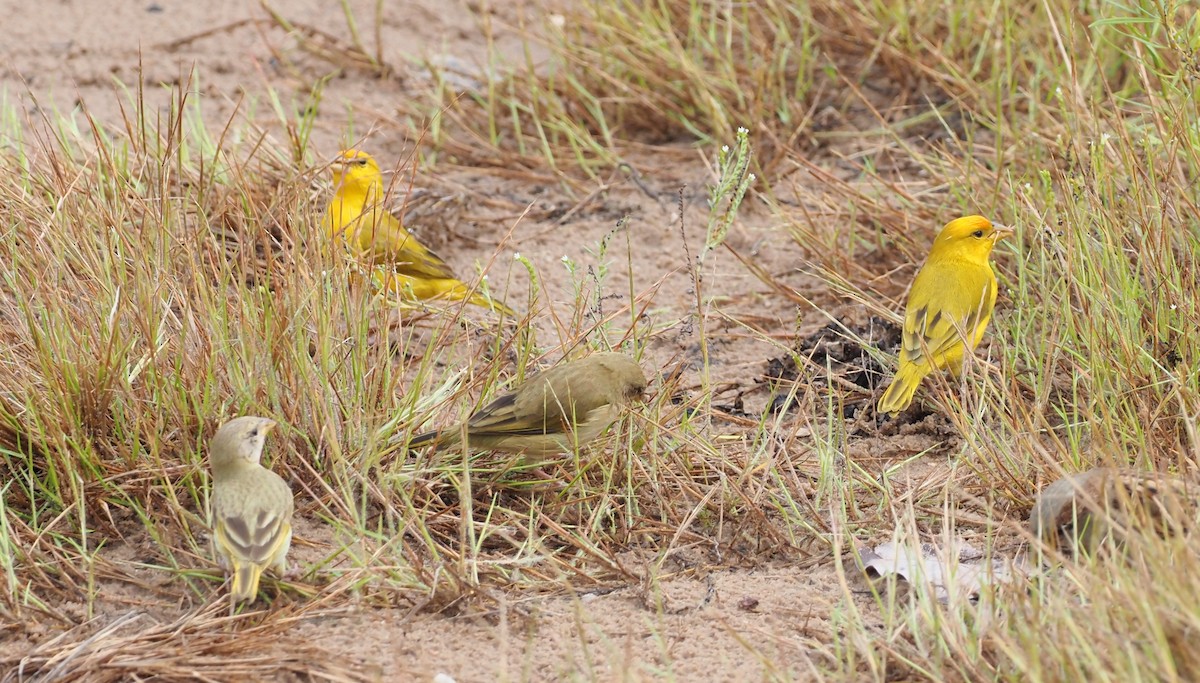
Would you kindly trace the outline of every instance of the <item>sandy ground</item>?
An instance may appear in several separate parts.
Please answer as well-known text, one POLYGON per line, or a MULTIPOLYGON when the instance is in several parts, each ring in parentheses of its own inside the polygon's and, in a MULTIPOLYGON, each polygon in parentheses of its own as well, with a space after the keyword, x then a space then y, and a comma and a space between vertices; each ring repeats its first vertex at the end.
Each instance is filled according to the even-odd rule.
MULTIPOLYGON (((506 594, 501 608, 487 614, 432 614, 401 605, 393 609, 366 607, 299 619, 272 655, 284 656, 297 643, 311 639, 342 654, 361 674, 380 680, 429 680, 440 672, 460 681, 657 679, 731 681, 812 677, 812 665, 834 662, 830 616, 844 595, 836 561, 827 556, 814 563, 795 550, 782 549, 738 566, 712 562, 706 553, 685 548, 659 567, 655 553, 630 554, 627 566, 641 579, 539 595, 506 594)), ((294 38, 269 23, 259 3, 231 0, 202 3, 179 0, 51 0, 36 4, 2 0, 7 35, 22 37, 0 45, 0 88, 8 105, 34 120, 39 109, 66 111, 81 105, 100 121, 119 121, 123 95, 115 83, 145 81, 149 99, 165 104, 170 94, 158 84, 184 84, 193 68, 206 117, 223 122, 237 108, 269 129, 275 122, 269 110, 249 115, 242 95, 273 87, 302 103, 313 80, 334 68, 300 51, 294 38)), ((640 289, 662 282, 650 314, 664 320, 682 317, 691 297, 678 216, 680 186, 692 216, 700 215, 709 172, 700 153, 683 148, 659 166, 643 166, 644 190, 622 179, 578 210, 566 226, 553 218, 578 206, 555 189, 465 167, 438 168, 440 186, 475 193, 484 187, 492 200, 482 219, 460 220, 441 238, 455 246, 440 250, 460 272, 471 272, 473 262, 498 242, 493 281, 506 282, 512 251, 534 258, 560 308, 571 300, 568 275, 555 262, 565 255, 586 266, 596 261, 587 250, 629 213, 631 238, 642 247, 636 280, 640 289), (535 218, 515 221, 531 205, 535 218)), ((478 2, 414 0, 387 11, 383 25, 384 61, 399 68, 384 80, 350 67, 329 82, 317 116, 314 147, 331 157, 344 141, 349 121, 377 156, 397 166, 413 147, 389 121, 398 102, 422 86, 420 71, 403 65, 416 56, 447 64, 477 65, 487 49, 478 28, 485 17, 494 24, 499 47, 516 55, 521 2, 497 3, 490 17, 481 16, 478 2)), ((798 330, 795 304, 771 292, 724 251, 712 254, 710 275, 721 278, 730 298, 721 304, 762 329, 789 336, 798 330)), ((780 355, 776 347, 743 334, 737 344, 721 342, 713 347, 715 373, 731 387, 724 403, 740 392, 748 411, 760 409, 768 397, 754 388, 767 359, 780 355)), ((734 229, 730 244, 754 257, 782 280, 822 302, 831 296, 794 268, 800 256, 787 247, 774 230, 751 216, 734 229)), ((114 584, 106 611, 89 629, 133 611, 141 615, 129 629, 170 624, 192 605, 114 584)), ((295 23, 321 27, 344 40, 346 31, 334 4, 312 0, 275 0, 270 4, 295 23)), ((681 325, 677 334, 661 335, 649 351, 652 365, 695 357, 697 337, 681 325)), ((946 434, 917 432, 890 443, 899 458, 947 440, 946 434)), ((10 651, 33 647, 58 633, 31 625, 3 646, 10 651)), ((326 550, 313 523, 297 532, 314 546, 297 548, 297 560, 320 558, 326 550)), ((113 543, 109 559, 139 558, 138 544, 113 543)), ((528 281, 514 268, 507 300, 519 301, 528 281)), ((692 246, 702 241, 702 225, 692 219, 684 230, 692 246)), ((369 26, 373 3, 354 1, 362 23, 369 26)), ((799 332, 808 334, 827 322, 816 317, 801 321, 799 332)), ((165 579, 143 571, 146 583, 159 586, 165 579)), ((868 440, 854 446, 864 453, 878 450, 868 440)))

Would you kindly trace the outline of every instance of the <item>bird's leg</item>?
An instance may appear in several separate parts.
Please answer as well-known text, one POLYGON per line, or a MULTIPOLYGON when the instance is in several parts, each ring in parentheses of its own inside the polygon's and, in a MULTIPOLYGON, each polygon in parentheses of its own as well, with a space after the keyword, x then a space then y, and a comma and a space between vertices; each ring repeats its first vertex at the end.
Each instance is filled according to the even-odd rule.
POLYGON ((530 471, 534 475, 538 477, 544 484, 537 485, 536 488, 554 491, 556 492, 561 491, 567 488, 567 484, 559 479, 555 478, 540 466, 539 466, 530 471))

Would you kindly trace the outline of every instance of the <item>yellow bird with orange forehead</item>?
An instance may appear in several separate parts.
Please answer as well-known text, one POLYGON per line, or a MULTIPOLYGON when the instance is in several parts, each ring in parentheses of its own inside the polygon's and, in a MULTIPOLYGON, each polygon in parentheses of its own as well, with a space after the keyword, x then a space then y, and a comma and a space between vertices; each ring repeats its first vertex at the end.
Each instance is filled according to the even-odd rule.
POLYGON ((916 276, 907 300, 898 368, 895 377, 878 402, 878 411, 895 415, 907 408, 922 380, 935 369, 949 369, 954 376, 960 372, 965 353, 979 344, 990 321, 997 295, 997 281, 989 260, 996 242, 1014 232, 1006 227, 996 226, 982 216, 974 215, 956 219, 946 225, 935 240, 927 260, 916 276))
POLYGON ((391 271, 386 274, 388 288, 398 294, 421 300, 435 300, 464 301, 513 316, 514 311, 498 300, 490 299, 458 279, 449 265, 434 252, 419 242, 383 205, 385 190, 380 168, 372 156, 362 151, 349 149, 343 151, 331 166, 335 193, 328 206, 322 224, 326 237, 344 242, 355 255, 366 258, 373 264, 384 264, 391 271))

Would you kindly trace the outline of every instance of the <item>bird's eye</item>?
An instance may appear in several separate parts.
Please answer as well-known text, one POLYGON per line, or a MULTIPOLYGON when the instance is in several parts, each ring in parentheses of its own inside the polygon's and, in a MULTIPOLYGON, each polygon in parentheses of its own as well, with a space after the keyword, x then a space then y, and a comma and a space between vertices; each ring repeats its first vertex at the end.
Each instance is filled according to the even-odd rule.
POLYGON ((977 230, 971 234, 977 238, 981 238, 985 235, 984 234, 983 230, 977 230))
POLYGON ((254 428, 256 429, 251 430, 249 434, 250 438, 254 438, 258 436, 259 432, 258 428, 254 428))
POLYGON ((359 159, 355 161, 355 163, 360 166, 366 166, 367 164, 367 160, 365 159, 359 159))

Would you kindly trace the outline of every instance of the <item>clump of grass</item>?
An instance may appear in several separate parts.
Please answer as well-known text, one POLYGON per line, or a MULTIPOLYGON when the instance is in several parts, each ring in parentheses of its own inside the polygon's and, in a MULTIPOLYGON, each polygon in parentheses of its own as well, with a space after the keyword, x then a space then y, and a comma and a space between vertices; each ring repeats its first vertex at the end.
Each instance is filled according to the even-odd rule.
POLYGON ((465 90, 449 84, 453 75, 433 64, 427 66, 439 79, 432 106, 462 126, 480 133, 491 146, 532 162, 540 160, 559 170, 579 169, 589 175, 621 165, 621 148, 633 142, 660 145, 682 141, 708 147, 736 138, 736 129, 754 121, 753 138, 769 146, 772 160, 799 136, 810 112, 818 28, 804 4, 773 1, 738 7, 706 0, 662 2, 584 2, 570 7, 530 30, 529 40, 547 46, 554 57, 547 64, 534 63, 531 53, 515 68, 494 57, 481 88, 465 90))
MULTIPOLYGON (((0 252, 12 265, 0 283, 0 331, 11 350, 0 371, 0 467, 8 488, 0 516, 4 606, 18 614, 47 614, 71 626, 80 622, 54 605, 81 596, 89 616, 105 603, 105 583, 147 568, 170 576, 157 594, 198 611, 223 597, 207 550, 205 444, 218 424, 238 414, 262 414, 279 420, 265 458, 296 490, 299 518, 320 528, 320 539, 296 545, 316 555, 299 582, 268 582, 280 602, 312 614, 357 601, 453 611, 493 602, 503 588, 537 589, 632 580, 619 554, 632 547, 665 548, 702 539, 694 524, 732 541, 750 537, 786 544, 787 533, 765 513, 762 487, 745 488, 747 464, 711 442, 704 426, 681 431, 676 425, 696 400, 680 402, 675 385, 660 386, 648 408, 614 428, 612 441, 554 465, 554 482, 539 482, 497 454, 407 453, 404 445, 414 430, 464 416, 536 368, 590 349, 622 348, 635 355, 664 327, 642 319, 656 286, 637 277, 615 282, 607 263, 632 257, 632 239, 621 226, 590 250, 597 263, 572 273, 575 297, 566 303, 544 291, 528 301, 555 301, 554 338, 468 320, 465 308, 398 307, 327 250, 316 227, 321 203, 309 172, 292 161, 307 158, 307 119, 280 121, 284 144, 264 134, 244 135, 235 119, 214 133, 181 95, 160 127, 148 119, 135 90, 123 129, 108 129, 82 114, 82 125, 60 122, 17 155, 4 156, 0 195, 10 233, 0 252), (150 541, 134 565, 111 561, 112 548, 150 541)), ((241 629, 253 611, 227 622, 241 629)))
MULTIPOLYGON (((1117 92, 1136 91, 1136 72, 1127 66, 1149 54, 1163 64, 1178 63, 1187 37, 1148 42, 1134 54, 1122 38, 1131 23, 1161 21, 1155 10, 1143 9, 1128 17, 1114 4, 1092 8, 1091 25, 1080 21, 1076 5, 1062 0, 1046 3, 1031 11, 1003 2, 983 12, 974 0, 944 2, 935 13, 882 3, 768 2, 740 5, 702 0, 639 2, 581 2, 522 27, 527 42, 548 49, 551 58, 538 62, 527 49, 523 63, 509 64, 494 53, 483 73, 455 74, 436 64, 425 65, 435 76, 430 118, 447 117, 469 136, 441 126, 435 146, 470 136, 526 164, 544 162, 556 170, 596 176, 601 169, 617 167, 637 145, 710 147, 734 138, 737 127, 748 126, 757 150, 760 176, 784 174, 795 150, 815 151, 839 140, 860 137, 896 143, 906 161, 932 172, 946 165, 918 137, 942 130, 969 143, 993 170, 1009 161, 1000 154, 1016 136, 1036 134, 1048 151, 1065 132, 1060 121, 1048 128, 1045 114, 1059 107, 1049 96, 1059 88, 1082 92, 1110 84, 1117 92), (1087 64, 1058 64, 1058 58, 1074 59, 1087 54, 1087 64), (851 122, 852 128, 828 124, 828 118, 851 122)), ((495 29, 487 19, 479 26, 489 37, 495 29)))
POLYGON ((70 624, 76 621, 54 605, 81 601, 91 614, 103 583, 128 572, 106 559, 108 546, 152 540, 146 563, 182 579, 170 588, 183 605, 212 597, 221 580, 207 553, 205 444, 218 423, 238 414, 268 414, 282 425, 270 441, 267 458, 299 491, 301 515, 319 514, 363 545, 371 561, 357 565, 339 551, 316 567, 337 597, 364 588, 373 594, 440 589, 447 580, 439 567, 426 574, 411 571, 400 537, 411 520, 369 478, 376 449, 407 423, 394 418, 428 409, 421 394, 441 380, 431 375, 433 360, 476 368, 485 379, 499 370, 500 336, 479 353, 455 315, 441 322, 388 304, 363 279, 331 257, 314 230, 318 213, 305 170, 292 164, 295 152, 259 135, 213 137, 182 96, 159 127, 142 114, 144 103, 133 94, 123 130, 111 130, 81 114, 83 125, 59 120, 37 128, 20 156, 6 153, 0 195, 8 237, 2 249, 9 265, 0 284, 0 327, 9 353, 0 370, 6 389, 0 399, 0 465, 5 483, 3 605, 15 612, 42 612, 70 624))
MULTIPOLYGON (((1067 470, 1111 462, 1194 473, 1200 358, 1189 330, 1197 326, 1196 254, 1200 253, 1200 224, 1192 185, 1200 174, 1194 55, 1198 15, 1182 6, 1131 7, 1048 2, 1031 11, 1004 2, 988 8, 963 0, 929 13, 898 5, 809 3, 776 15, 779 5, 736 9, 706 34, 724 39, 719 45, 694 42, 693 28, 712 6, 694 1, 613 8, 584 3, 550 38, 553 60, 497 81, 477 101, 487 113, 488 142, 527 158, 540 154, 558 168, 616 163, 612 151, 631 141, 708 143, 731 137, 735 111, 751 114, 761 187, 773 219, 783 227, 845 304, 820 311, 836 321, 855 305, 892 318, 936 228, 953 216, 979 212, 1018 228, 1019 238, 996 254, 1004 296, 990 338, 963 384, 931 379, 926 389, 956 435, 947 445, 968 464, 964 487, 980 494, 996 520, 1023 516, 1037 487, 1067 470), (773 74, 797 88, 784 116, 765 114, 790 88, 746 84, 749 74, 773 74), (781 54, 774 37, 789 36, 795 49, 776 65, 745 56, 781 54), (772 32, 756 34, 754 22, 766 16, 772 32), (646 121, 658 137, 644 136, 632 121, 646 121), (837 98, 823 86, 838 83, 837 98)), ((985 633, 971 617, 927 604, 887 609, 886 629, 910 634, 889 656, 871 653, 883 635, 870 634, 863 620, 847 622, 859 658, 841 676, 884 671, 891 656, 917 675, 989 680, 1012 675, 1054 678, 1052 671, 1100 672, 1108 664, 1130 675, 1169 676, 1182 657, 1175 634, 1154 641, 1157 654, 1130 653, 1075 609, 1062 618, 1080 652, 1059 652, 1053 664, 1020 655, 1007 639, 1032 643, 1040 628, 1036 619, 993 620, 985 633), (965 651, 983 655, 978 667, 957 664, 965 651)), ((863 397, 836 393, 825 401, 805 401, 819 416, 811 449, 839 453, 849 439, 836 415, 863 397)), ((1132 611, 1156 633, 1189 633, 1189 624, 1166 626, 1159 609, 1186 587, 1172 585, 1153 595, 1115 594, 1114 609, 1132 611)), ((1039 585, 1028 598, 1007 596, 1033 613, 1060 603, 1054 591, 1039 585)), ((1170 568, 1152 563, 1116 570, 1149 582, 1170 568)), ((811 299, 750 264, 764 281, 808 307, 811 299)), ((886 511, 895 492, 886 481, 865 495, 886 511)), ((847 483, 825 476, 821 496, 844 495, 847 483)), ((785 515, 804 509, 782 496, 785 515)), ((879 532, 869 523, 842 527, 879 532)), ((866 468, 861 477, 886 476, 866 468)))
POLYGON ((118 681, 145 675, 152 670, 155 676, 167 680, 184 680, 197 677, 262 679, 280 675, 308 676, 316 675, 333 680, 350 681, 372 681, 369 669, 356 662, 337 657, 333 649, 317 641, 288 638, 288 631, 294 622, 294 617, 248 626, 234 639, 220 627, 231 620, 221 614, 221 607, 215 606, 196 614, 189 614, 172 622, 158 623, 141 613, 131 612, 111 620, 96 618, 31 648, 9 672, 15 677, 47 677, 63 681, 118 681))
MULTIPOLYGON (((937 113, 951 135, 941 148, 930 148, 902 126, 886 127, 887 146, 929 174, 916 187, 943 187, 945 191, 917 193, 864 163, 861 182, 839 182, 826 189, 798 188, 806 204, 832 208, 821 214, 794 212, 781 202, 775 208, 830 285, 845 294, 847 305, 826 312, 835 317, 854 304, 902 301, 903 289, 925 250, 923 242, 897 230, 911 226, 932 237, 945 219, 978 212, 1018 228, 1018 240, 997 252, 1003 298, 988 336, 993 340, 965 384, 931 380, 923 390, 962 438, 950 448, 971 470, 970 488, 988 492, 989 515, 1021 519, 1038 487, 1069 471, 1107 463, 1195 474, 1198 350, 1180 331, 1196 324, 1196 254, 1200 252, 1200 214, 1196 214, 1193 184, 1200 152, 1194 133, 1200 117, 1185 55, 1170 48, 1195 39, 1195 17, 1136 10, 1121 18, 1113 5, 1099 10, 1108 15, 1086 27, 1064 8, 1047 5, 1036 20, 1002 29, 1003 48, 986 69, 965 72, 961 58, 935 80, 946 93, 991 92, 992 100, 961 97, 937 113), (953 119, 977 122, 984 128, 964 135, 946 125, 953 119), (1016 87, 1008 74, 1037 73, 1036 88, 1016 87), (875 229, 850 231, 828 219, 844 218, 875 229), (1059 50, 1072 55, 1066 63, 1044 57, 1059 50), (838 210, 829 195, 846 201, 838 210)), ((899 653, 904 668, 922 676, 970 680, 1016 677, 1029 680, 1171 678, 1194 665, 1178 634, 1192 632, 1195 614, 1171 615, 1168 606, 1192 589, 1179 584, 1176 563, 1196 550, 1154 543, 1134 565, 1080 566, 1061 582, 1038 583, 1027 592, 1007 593, 985 628, 979 614, 917 604, 885 609, 885 631, 908 633, 903 647, 878 656, 859 650, 871 670, 880 670, 899 653), (1093 615, 1114 613, 1155 635, 1133 648, 1093 615), (1140 582, 1154 587, 1146 593, 1129 589, 1140 582)), ((908 63, 922 64, 925 52, 919 41, 892 53, 908 63)), ((980 16, 962 25, 962 35, 985 35, 995 27, 980 16)), ((820 163, 805 162, 804 169, 820 174, 820 163)))
MULTIPOLYGON (((405 453, 405 439, 418 424, 459 419, 540 364, 587 347, 638 351, 675 326, 709 337, 702 289, 679 319, 649 324, 640 318, 655 293, 637 278, 614 285, 604 260, 621 256, 608 239, 591 250, 596 267, 570 263, 572 296, 549 311, 557 339, 463 323, 462 311, 426 316, 385 303, 312 239, 313 192, 295 162, 306 159, 310 120, 280 121, 289 142, 210 135, 180 99, 165 126, 152 126, 137 100, 122 132, 92 122, 50 121, 20 153, 1 155, 0 201, 9 235, 0 253, 13 266, 0 284, 0 334, 11 351, 0 373, 0 464, 6 476, 0 518, 0 566, 5 610, 79 623, 60 603, 83 594, 91 611, 103 580, 125 570, 109 561, 106 546, 149 535, 156 567, 177 575, 170 597, 201 614, 219 579, 205 568, 203 441, 226 416, 259 411, 285 424, 269 453, 300 493, 300 514, 330 534, 296 591, 300 613, 358 600, 450 611, 497 600, 501 590, 656 581, 657 571, 684 544, 709 549, 717 564, 779 555, 797 563, 827 562, 853 543, 889 538, 898 527, 925 541, 970 536, 990 555, 1012 553, 1035 488, 1066 470, 1111 462, 1194 474, 1197 443, 1200 216, 1193 188, 1200 169, 1194 55, 1198 15, 1185 7, 1045 2, 1034 8, 951 0, 935 11, 887 3, 729 4, 680 0, 654 3, 579 3, 544 35, 553 61, 493 73, 462 99, 442 80, 436 102, 456 124, 437 127, 433 142, 499 166, 550 166, 543 176, 570 185, 635 151, 736 140, 734 153, 721 159, 706 248, 718 246, 744 196, 766 199, 766 217, 825 280, 818 293, 748 264, 775 291, 792 298, 823 321, 869 312, 892 316, 935 228, 951 214, 981 212, 1018 227, 1019 239, 996 255, 1004 294, 986 347, 960 383, 934 377, 920 394, 938 412, 922 424, 871 423, 868 392, 835 382, 786 390, 797 414, 745 418, 730 436, 697 411, 712 400, 704 362, 697 387, 675 377, 660 384, 649 406, 616 427, 611 449, 562 462, 549 489, 497 454, 405 453), (937 442, 919 453, 891 454, 888 429, 919 434, 930 425, 937 442), (632 570, 621 554, 639 548, 651 556, 646 571, 632 570), (917 483, 905 477, 909 465, 934 473, 917 483), (872 443, 878 457, 855 460, 872 443)), ((928 591, 860 595, 848 575, 814 668, 836 680, 898 675, 937 680, 1194 678, 1191 559, 1195 543, 1149 540, 1124 563, 1083 562, 1013 586, 978 605, 942 604, 928 591)))
MULTIPOLYGON (((739 6, 703 1, 648 3, 630 1, 614 3, 584 2, 552 25, 549 44, 564 61, 562 70, 545 78, 546 87, 565 101, 577 104, 607 149, 622 139, 659 143, 683 138, 708 147, 733 139, 744 122, 753 121, 759 130, 792 130, 806 119, 816 57, 816 28, 809 6, 775 1, 739 6)), ((552 109, 537 118, 554 118, 552 109)))

